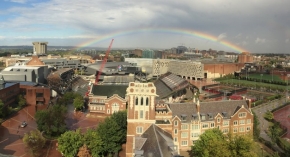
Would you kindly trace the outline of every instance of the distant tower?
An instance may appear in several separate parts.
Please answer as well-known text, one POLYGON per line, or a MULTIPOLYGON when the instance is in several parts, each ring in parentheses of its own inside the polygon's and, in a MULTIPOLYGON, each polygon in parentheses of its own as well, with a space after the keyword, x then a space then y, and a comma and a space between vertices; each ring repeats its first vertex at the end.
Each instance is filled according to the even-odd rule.
POLYGON ((37 54, 35 55, 46 54, 47 52, 47 46, 48 42, 34 42, 32 43, 33 45, 33 52, 37 54))
POLYGON ((135 143, 135 138, 140 136, 153 124, 155 124, 155 102, 156 92, 156 88, 153 83, 140 83, 130 82, 126 92, 128 93, 126 95, 128 100, 127 125, 127 132, 126 157, 131 157, 134 155, 135 143))

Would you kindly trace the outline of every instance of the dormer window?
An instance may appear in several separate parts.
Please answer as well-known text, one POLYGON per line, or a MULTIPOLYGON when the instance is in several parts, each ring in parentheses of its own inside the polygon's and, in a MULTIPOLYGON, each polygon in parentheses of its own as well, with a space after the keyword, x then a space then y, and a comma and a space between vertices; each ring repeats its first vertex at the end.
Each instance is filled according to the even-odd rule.
POLYGON ((187 115, 186 114, 182 114, 181 116, 181 120, 183 121, 187 121, 186 120, 187 115))
POLYGON ((227 116, 227 112, 222 112, 223 117, 226 118, 227 116))
POLYGON ((208 113, 208 117, 209 119, 213 119, 213 114, 212 113, 208 113))
POLYGON ((206 114, 202 113, 200 115, 201 120, 205 120, 206 118, 206 114))
POLYGON ((198 120, 198 115, 196 114, 192 114, 193 121, 194 120, 198 120))

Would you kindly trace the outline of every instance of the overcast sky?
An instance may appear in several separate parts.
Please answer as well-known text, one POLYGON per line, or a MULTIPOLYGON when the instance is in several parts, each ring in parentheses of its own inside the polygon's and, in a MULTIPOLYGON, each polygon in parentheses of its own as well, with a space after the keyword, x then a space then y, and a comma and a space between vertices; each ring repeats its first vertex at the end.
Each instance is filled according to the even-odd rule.
POLYGON ((95 42, 88 46, 108 47, 111 38, 115 39, 113 47, 148 48, 169 48, 181 45, 198 49, 214 49, 228 51, 236 51, 220 42, 229 42, 253 53, 290 53, 290 0, 1 0, 0 5, 0 45, 32 45, 31 42, 36 41, 46 41, 52 46, 76 46, 94 40, 101 42, 95 42), (169 31, 153 31, 165 29, 168 30, 190 30, 214 36, 217 39, 213 41, 207 39, 169 31), (133 32, 125 33, 129 30, 134 30, 133 32), (137 31, 140 29, 144 31, 137 31))

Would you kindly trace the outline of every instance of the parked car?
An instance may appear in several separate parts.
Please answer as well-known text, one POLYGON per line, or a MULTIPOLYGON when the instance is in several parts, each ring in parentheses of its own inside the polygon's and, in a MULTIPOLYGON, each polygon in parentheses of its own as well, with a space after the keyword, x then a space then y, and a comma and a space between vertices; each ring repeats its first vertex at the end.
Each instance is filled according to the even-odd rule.
POLYGON ((27 126, 27 123, 25 121, 21 123, 23 124, 20 125, 21 128, 23 128, 27 126))

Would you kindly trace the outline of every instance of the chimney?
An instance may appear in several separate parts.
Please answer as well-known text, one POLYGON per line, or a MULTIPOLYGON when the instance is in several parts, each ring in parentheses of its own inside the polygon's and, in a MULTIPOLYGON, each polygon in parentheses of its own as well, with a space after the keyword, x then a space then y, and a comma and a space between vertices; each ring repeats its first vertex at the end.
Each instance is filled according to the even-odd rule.
POLYGON ((201 112, 200 111, 200 102, 198 98, 196 108, 197 109, 197 113, 201 112))
POLYGON ((248 108, 251 109, 251 99, 247 99, 246 102, 247 100, 248 108))

